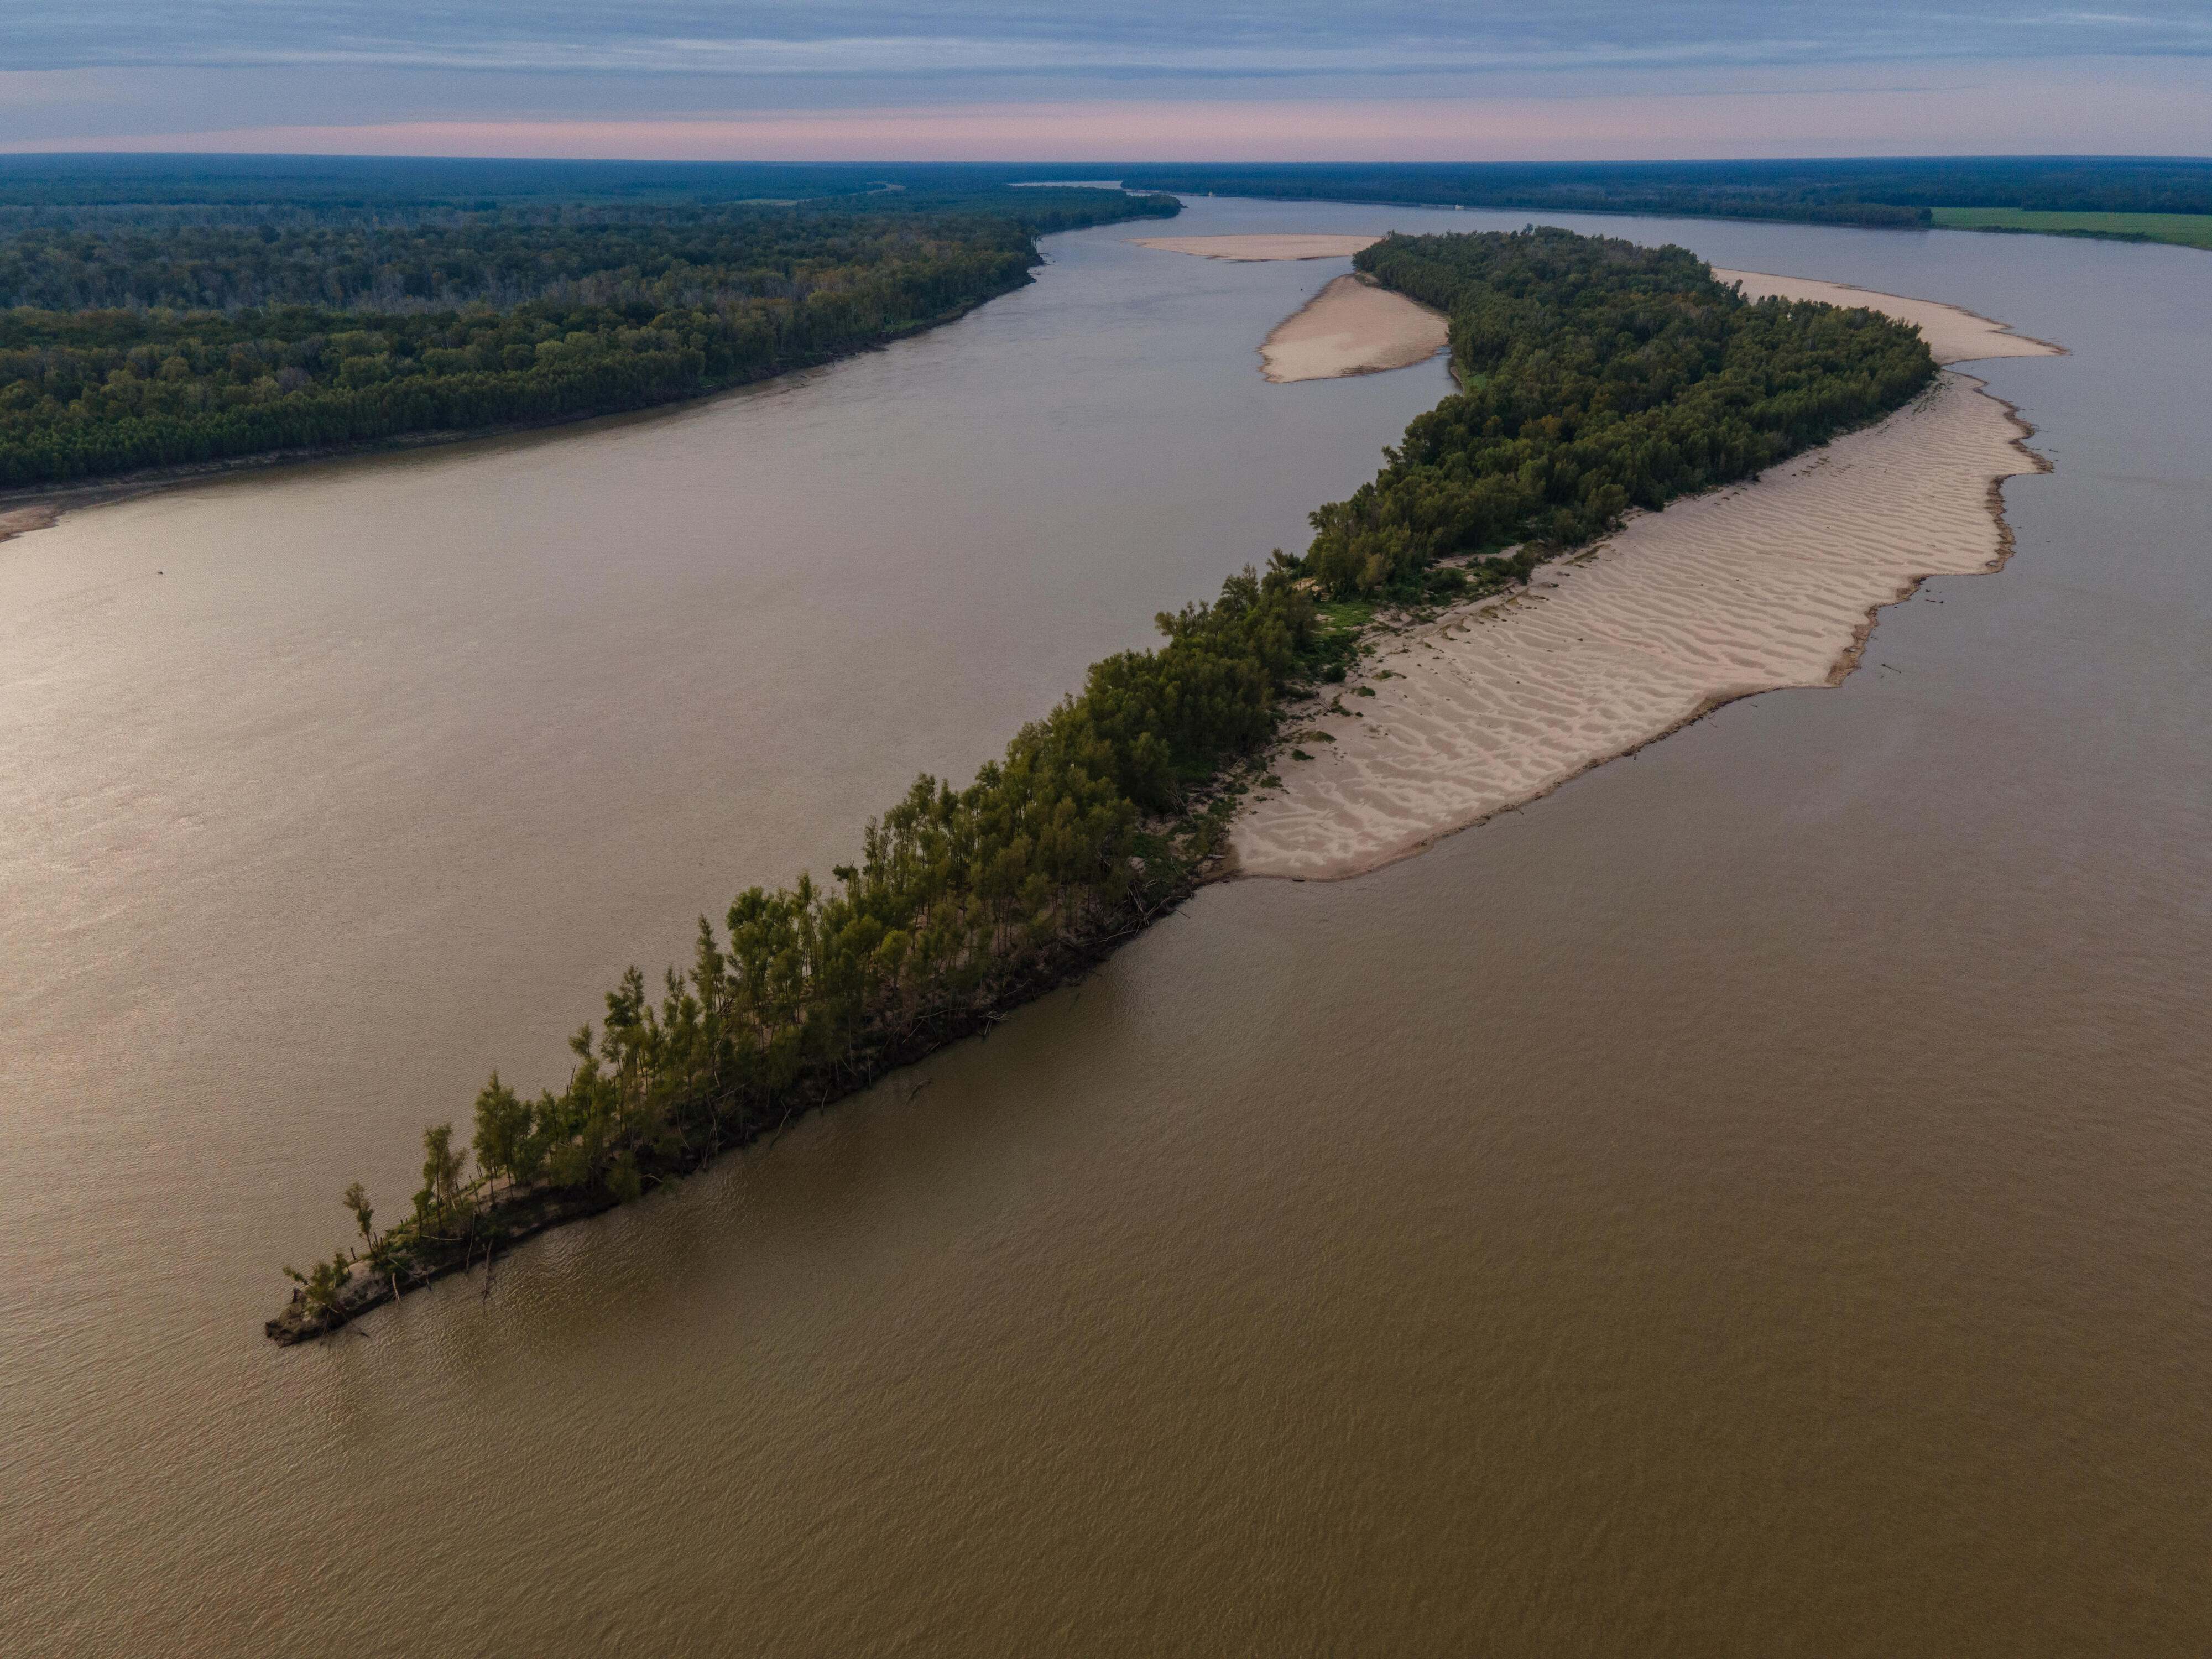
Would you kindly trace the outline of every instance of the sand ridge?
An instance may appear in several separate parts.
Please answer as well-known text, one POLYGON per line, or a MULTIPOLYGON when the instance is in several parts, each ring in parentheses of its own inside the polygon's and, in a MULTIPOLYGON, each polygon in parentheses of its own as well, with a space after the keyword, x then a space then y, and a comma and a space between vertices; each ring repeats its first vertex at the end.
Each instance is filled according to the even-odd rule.
POLYGON ((1382 236, 1330 234, 1240 234, 1219 235, 1132 239, 1135 246, 1232 262, 1265 262, 1346 258, 1380 240, 1382 236))
POLYGON ((1306 306, 1276 327, 1261 348, 1263 376, 1272 382, 1282 383, 1392 370, 1425 361, 1447 348, 1449 335, 1448 316, 1354 272, 1330 281, 1306 306))
POLYGON ((1845 307, 1869 308, 1917 326, 1937 362, 2064 354, 2063 348, 2012 331, 2008 325, 1954 305, 1875 292, 1849 284, 1715 268, 1713 275, 1722 282, 1740 283, 1746 298, 1755 300, 1771 296, 1817 301, 1845 307))
MULTIPOLYGON (((1735 698, 1781 687, 1834 684, 1852 669, 1878 609, 1908 595, 1926 575, 1994 570, 2010 547, 1996 493, 2002 478, 2045 468, 2021 441, 2030 429, 1969 376, 1947 370, 1925 394, 1881 422, 1772 468, 1759 478, 1636 517, 1605 542, 1539 569, 1527 590, 1457 606, 1394 636, 1329 698, 1291 714, 1287 739, 1269 763, 1285 787, 1249 796, 1231 835, 1234 873, 1325 879, 1351 876, 1419 851, 1443 836, 1539 797, 1591 767, 1633 750, 1735 698)), ((1984 319, 1943 307, 1940 354, 1948 359, 2057 352, 1984 319)), ((1847 303, 1881 308, 1930 304, 1852 290, 1847 303)), ((1790 283, 1768 290, 1824 300, 1833 285, 1790 283)))

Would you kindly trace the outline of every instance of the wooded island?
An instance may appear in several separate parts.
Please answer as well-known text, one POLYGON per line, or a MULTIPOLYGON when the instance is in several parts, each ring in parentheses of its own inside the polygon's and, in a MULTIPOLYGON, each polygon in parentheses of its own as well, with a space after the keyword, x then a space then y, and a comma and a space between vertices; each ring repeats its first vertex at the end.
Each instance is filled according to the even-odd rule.
POLYGON ((576 1061, 564 1084, 526 1097, 494 1073, 476 1097, 468 1144, 447 1123, 425 1131, 423 1181, 403 1218, 383 1231, 358 1183, 345 1194, 361 1238, 307 1271, 267 1334, 280 1343, 303 1340, 551 1224, 608 1208, 1002 1018, 1008 1010, 1086 970, 1215 872, 1230 818, 1288 696, 1342 678, 1360 651, 1363 599, 1419 604, 1510 586, 1543 561, 1610 532, 1626 512, 1743 477, 1901 406, 1930 382, 1936 368, 1916 331, 1863 310, 1742 297, 1687 252, 1540 228, 1518 233, 1389 238, 1358 256, 1363 270, 1450 315, 1453 368, 1462 390, 1415 421, 1375 481, 1313 514, 1310 550, 1229 578, 1217 600, 1158 617, 1163 644, 1093 664, 1081 690, 1024 730, 963 788, 927 775, 861 835, 859 856, 819 884, 740 893, 717 924, 702 916, 691 963, 652 988, 634 968, 570 1042, 576 1061))

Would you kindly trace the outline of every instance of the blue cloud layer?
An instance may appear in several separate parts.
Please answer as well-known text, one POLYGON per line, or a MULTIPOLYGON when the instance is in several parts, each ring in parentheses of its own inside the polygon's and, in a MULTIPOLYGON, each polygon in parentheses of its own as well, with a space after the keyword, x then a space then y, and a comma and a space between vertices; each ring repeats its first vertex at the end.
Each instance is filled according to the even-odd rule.
POLYGON ((144 0, 95 0, 27 10, 9 22, 6 69, 310 64, 449 69, 843 77, 1131 76, 1289 79, 1326 74, 1425 75, 1484 70, 1802 64, 2003 57, 2212 55, 2212 7, 2204 0, 2136 0, 2112 11, 2021 5, 2009 0, 1476 0, 1476 3, 1287 0, 1207 7, 1180 0, 1100 0, 1076 6, 1025 0, 949 0, 892 5, 868 0, 714 4, 695 0, 533 0, 527 4, 458 6, 407 0, 209 0, 183 6, 144 0))

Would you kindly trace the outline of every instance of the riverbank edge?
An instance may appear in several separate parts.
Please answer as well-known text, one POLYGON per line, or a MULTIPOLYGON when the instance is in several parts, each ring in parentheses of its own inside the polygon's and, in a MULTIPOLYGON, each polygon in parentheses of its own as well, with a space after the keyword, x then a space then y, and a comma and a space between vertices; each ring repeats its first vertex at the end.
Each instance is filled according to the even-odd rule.
MULTIPOLYGON (((1328 883, 1352 880, 1425 854, 1445 839, 1475 829, 1536 803, 1596 769, 1638 753, 1739 702, 1782 690, 1834 689, 1858 668, 1883 611, 1909 600, 1938 573, 1925 573, 1907 578, 1892 597, 1871 604, 1850 638, 1832 663, 1826 678, 1817 684, 1765 686, 1716 695, 1703 701, 1688 714, 1632 742, 1599 756, 1528 794, 1434 830, 1417 842, 1344 868, 1301 874, 1242 869, 1232 841, 1215 879, 1328 883)), ((1984 502, 1997 532, 1997 550, 1978 574, 1996 574, 2008 562, 2017 545, 2014 532, 2004 514, 2002 487, 2008 477, 2050 474, 2055 464, 2028 445, 2038 429, 2008 400, 1989 391, 1986 381, 1948 366, 1938 374, 1954 374, 1977 395, 1998 405, 2014 430, 2009 445, 2031 464, 2024 471, 1988 478, 1984 502)), ((1528 594, 1540 571, 1589 550, 1575 547, 1532 568, 1529 580, 1455 605, 1416 623, 1440 623, 1528 594)), ((1869 430, 1902 411, 1893 411, 1789 459, 1791 462, 1814 454, 1855 432, 1869 430)), ((1403 631, 1376 622, 1361 630, 1361 643, 1403 631)), ((1757 487, 1757 479, 1720 485, 1701 495, 1757 487)), ((2057 355, 2069 355, 2065 347, 2038 340, 2057 355)), ((1307 710, 1285 715, 1293 721, 1316 711, 1307 710)), ((1986 323, 1996 321, 1969 312, 1986 323)))
MULTIPOLYGON (((328 460, 410 452, 546 430, 696 404, 876 351, 949 324, 1036 283, 1035 271, 1050 263, 1031 240, 1034 258, 1019 278, 938 313, 883 332, 866 342, 678 393, 600 408, 481 427, 440 429, 342 444, 302 447, 125 472, 70 483, 27 486, 0 491, 0 543, 57 525, 66 514, 139 498, 187 485, 328 460)), ((1102 221, 1097 228, 1133 222, 1125 219, 1102 221)))
POLYGON ((2076 240, 2091 240, 2143 246, 2181 247, 2194 252, 2212 252, 2208 243, 2142 231, 1996 224, 1937 223, 1929 226, 1932 230, 2007 235, 2038 235, 2076 240))
POLYGON ((31 486, 0 493, 0 542, 57 524, 66 514, 133 499, 194 483, 326 460, 404 453, 545 430, 708 401, 735 392, 866 354, 957 320, 980 307, 1035 283, 1033 264, 1018 282, 982 295, 945 312, 886 331, 866 343, 678 394, 607 407, 476 428, 441 429, 337 445, 305 447, 138 471, 60 486, 31 486), (38 516, 43 520, 8 527, 19 514, 38 516))

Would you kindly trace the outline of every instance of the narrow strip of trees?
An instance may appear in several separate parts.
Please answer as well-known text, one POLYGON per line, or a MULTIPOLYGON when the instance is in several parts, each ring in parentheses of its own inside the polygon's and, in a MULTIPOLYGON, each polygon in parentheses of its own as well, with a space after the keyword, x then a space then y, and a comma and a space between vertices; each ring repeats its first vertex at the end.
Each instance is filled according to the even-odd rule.
POLYGON ((604 1020, 573 1035, 574 1067, 562 1087, 525 1098, 494 1073, 474 1101, 472 1139, 464 1146, 448 1123, 425 1131, 423 1181, 404 1219, 374 1234, 364 1195, 348 1192, 366 1247, 301 1273, 293 1304, 268 1329, 283 1342, 318 1334, 356 1311, 480 1258, 501 1243, 623 1200, 956 1039, 1084 968, 1180 897, 1224 842, 1231 797, 1204 793, 1226 762, 1265 743, 1284 687, 1342 655, 1349 641, 1316 629, 1315 604, 1293 562, 1279 555, 1268 571, 1231 577, 1216 601, 1159 617, 1160 647, 1109 657, 1091 668, 1085 689, 1027 727, 964 788, 926 775, 863 833, 860 855, 824 885, 803 874, 793 888, 739 893, 717 925, 702 917, 690 967, 668 969, 656 991, 635 968, 605 996, 604 1020))
POLYGON ((467 1146, 444 1123, 425 1131, 422 1183, 406 1217, 381 1234, 357 1185, 345 1196, 365 1244, 307 1272, 270 1335, 295 1342, 546 1225, 611 1206, 966 1034, 1088 965, 1184 895, 1224 841, 1235 796, 1217 787, 1224 768, 1270 740, 1287 690, 1342 678, 1357 636, 1319 623, 1315 597, 1466 590, 1468 575, 1437 560, 1477 554, 1478 581, 1510 580, 1542 555, 1605 532, 1625 510, 1745 474, 1901 404, 1935 370, 1916 333, 1865 312, 1745 301, 1687 252, 1540 230, 1509 235, 1391 239, 1361 256, 1366 270, 1451 314, 1454 368, 1468 390, 1415 421, 1377 480, 1316 514, 1310 551, 1229 579, 1217 601, 1158 617, 1164 644, 1094 664, 1082 690, 1027 727, 964 788, 926 775, 864 832, 859 857, 822 884, 741 892, 717 924, 702 917, 690 966, 667 970, 657 991, 633 968, 570 1042, 575 1062, 564 1085, 525 1098, 494 1073, 477 1096, 467 1146))

